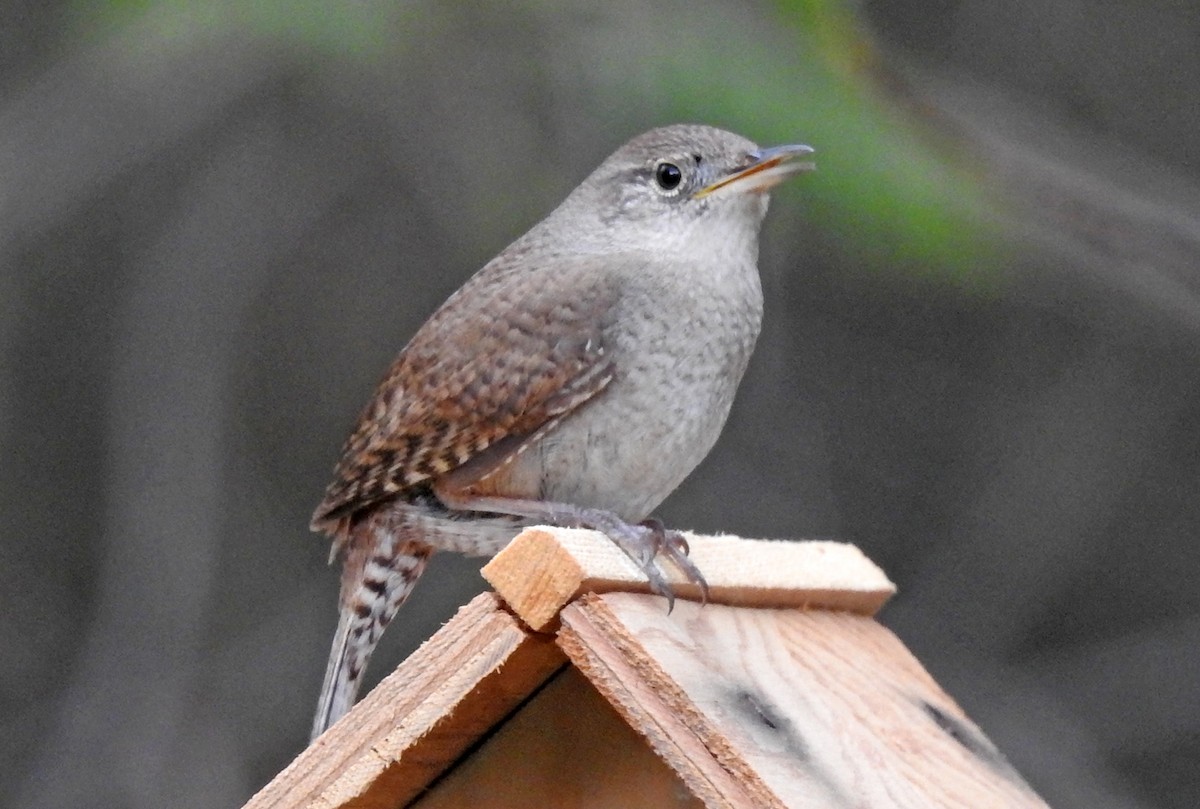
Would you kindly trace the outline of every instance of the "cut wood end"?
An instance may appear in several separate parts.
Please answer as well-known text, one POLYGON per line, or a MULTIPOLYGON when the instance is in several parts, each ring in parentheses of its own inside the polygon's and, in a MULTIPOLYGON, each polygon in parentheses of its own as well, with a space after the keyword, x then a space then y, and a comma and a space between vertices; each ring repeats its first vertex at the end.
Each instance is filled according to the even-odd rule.
MULTIPOLYGON (((829 609, 873 615, 896 590, 885 574, 854 545, 826 541, 753 540, 734 536, 708 536, 685 534, 691 549, 691 558, 707 578, 711 602, 738 606, 829 609)), ((553 625, 561 608, 584 592, 650 592, 645 576, 634 562, 602 534, 592 531, 537 526, 524 531, 482 569, 483 576, 529 627, 542 632, 553 625)), ((700 590, 667 562, 661 565, 678 598, 700 601, 700 590)))
POLYGON ((525 530, 481 570, 484 578, 529 627, 536 631, 545 631, 554 624, 559 610, 579 593, 587 575, 567 546, 560 541, 554 532, 568 530, 533 527, 525 530), (515 609, 518 604, 524 607, 520 610, 515 609))

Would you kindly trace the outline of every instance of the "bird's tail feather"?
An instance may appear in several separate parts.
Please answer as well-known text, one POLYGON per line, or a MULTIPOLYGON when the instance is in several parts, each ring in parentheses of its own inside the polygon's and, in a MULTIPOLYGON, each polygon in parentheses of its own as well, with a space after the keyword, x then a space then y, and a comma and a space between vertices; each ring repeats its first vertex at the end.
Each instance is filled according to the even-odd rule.
POLYGON ((314 740, 348 711, 355 701, 367 664, 382 633, 415 586, 432 551, 431 546, 410 537, 413 532, 406 527, 367 520, 353 527, 343 546, 344 563, 338 624, 334 637, 310 737, 314 740))
POLYGON ((347 662, 352 612, 346 608, 342 608, 329 657, 310 738, 314 740, 338 719, 347 712, 354 701, 358 690, 359 678, 350 678, 350 667, 347 662))

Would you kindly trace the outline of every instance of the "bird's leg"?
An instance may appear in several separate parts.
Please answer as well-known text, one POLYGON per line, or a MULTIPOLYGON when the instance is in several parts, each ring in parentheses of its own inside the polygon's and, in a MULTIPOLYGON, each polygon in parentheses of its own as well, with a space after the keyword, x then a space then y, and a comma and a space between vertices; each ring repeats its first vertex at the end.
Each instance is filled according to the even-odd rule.
POLYGON ((641 568, 648 580, 651 591, 666 598, 669 610, 673 608, 674 594, 654 559, 660 554, 670 560, 683 574, 686 580, 698 586, 707 601, 708 585, 700 571, 687 556, 688 544, 679 532, 667 529, 658 520, 649 520, 641 524, 633 524, 606 510, 582 507, 570 504, 497 496, 477 495, 435 487, 436 494, 449 509, 512 515, 561 527, 592 529, 605 534, 641 568))

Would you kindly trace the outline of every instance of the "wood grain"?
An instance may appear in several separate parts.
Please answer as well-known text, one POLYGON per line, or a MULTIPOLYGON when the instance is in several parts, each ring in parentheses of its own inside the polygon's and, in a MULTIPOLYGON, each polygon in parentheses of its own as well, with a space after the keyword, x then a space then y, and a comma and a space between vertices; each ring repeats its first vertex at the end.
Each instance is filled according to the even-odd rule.
MULTIPOLYGON (((703 722, 687 694, 662 672, 604 607, 600 596, 589 596, 564 609, 558 642, 576 667, 676 773, 692 793, 711 809, 741 808, 784 809, 765 783, 731 754, 720 756, 714 752, 715 735, 696 732, 703 722)), ((657 605, 661 614, 661 601, 652 597, 639 596, 657 605)))
POLYGON ((681 603, 668 618, 658 599, 633 593, 585 597, 563 610, 559 642, 575 664, 709 807, 813 807, 880 806, 920 809, 931 807, 1013 808, 1046 806, 892 634, 870 618, 845 612, 735 608, 681 603))
MULTIPOLYGON (((711 603, 759 607, 812 607, 873 615, 896 590, 884 573, 851 544, 821 541, 754 540, 731 536, 704 536, 687 534, 692 558, 708 580, 711 603)), ((526 529, 482 569, 484 577, 533 630, 551 629, 561 607, 585 592, 650 592, 644 575, 635 563, 602 534, 583 530, 538 527, 526 529)), ((667 564, 663 569, 680 599, 700 600, 700 590, 667 564)))
POLYGON ((245 809, 290 809, 297 807, 356 809, 391 809, 405 804, 565 663, 552 638, 530 632, 488 592, 465 605, 445 626, 377 686, 358 706, 305 750, 289 766, 245 805, 245 809))

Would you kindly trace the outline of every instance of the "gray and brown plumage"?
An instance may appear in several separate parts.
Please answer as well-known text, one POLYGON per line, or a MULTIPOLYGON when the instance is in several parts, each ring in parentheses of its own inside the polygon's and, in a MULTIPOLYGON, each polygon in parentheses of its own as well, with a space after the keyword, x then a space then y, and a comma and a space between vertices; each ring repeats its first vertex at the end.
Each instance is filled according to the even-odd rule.
POLYGON ((766 210, 766 189, 810 165, 796 159, 812 151, 799 145, 763 150, 742 137, 706 126, 672 126, 645 133, 616 151, 549 216, 482 268, 429 318, 393 363, 348 440, 312 526, 333 536, 334 553, 343 559, 340 616, 313 730, 314 738, 349 709, 374 646, 436 549, 486 556, 499 551, 523 526, 538 522, 591 527, 606 533, 643 566, 655 590, 670 595, 653 557, 662 551, 692 579, 702 582, 677 535, 644 520, 707 454, 720 433, 759 331, 763 299, 756 266, 758 229, 766 210))

